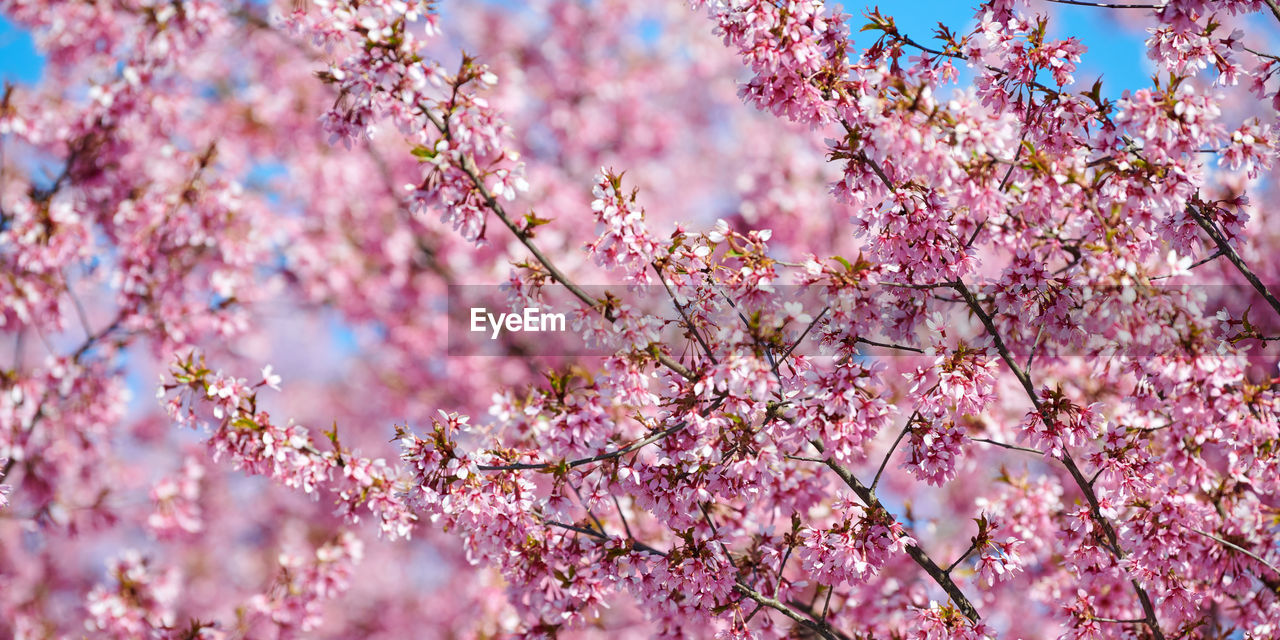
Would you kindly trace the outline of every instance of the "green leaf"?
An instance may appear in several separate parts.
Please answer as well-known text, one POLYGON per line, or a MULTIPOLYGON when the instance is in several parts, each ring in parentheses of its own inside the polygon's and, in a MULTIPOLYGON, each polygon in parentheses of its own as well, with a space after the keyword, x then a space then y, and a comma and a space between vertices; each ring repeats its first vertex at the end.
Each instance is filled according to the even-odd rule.
POLYGON ((548 224, 553 220, 538 217, 532 210, 525 214, 524 218, 527 224, 526 229, 531 229, 548 224))

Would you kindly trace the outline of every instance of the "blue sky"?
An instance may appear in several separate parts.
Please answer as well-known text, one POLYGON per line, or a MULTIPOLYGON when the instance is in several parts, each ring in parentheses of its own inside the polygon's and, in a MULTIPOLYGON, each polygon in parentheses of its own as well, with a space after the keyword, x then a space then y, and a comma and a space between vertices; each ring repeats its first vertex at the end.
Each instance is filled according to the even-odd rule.
MULTIPOLYGON (((1118 95, 1122 89, 1148 84, 1149 67, 1142 44, 1145 34, 1136 29, 1119 26, 1103 9, 1038 3, 1054 13, 1055 18, 1050 23, 1053 36, 1077 35, 1089 48, 1076 79, 1090 82, 1105 68, 1105 83, 1108 95, 1118 95)), ((972 3, 955 0, 915 0, 908 2, 888 0, 878 3, 883 13, 895 16, 900 29, 920 41, 927 40, 939 20, 956 31, 963 31, 972 21, 972 3)), ((38 82, 44 64, 29 35, 0 16, 0 81, 28 84, 38 82)), ((853 15, 854 29, 863 24, 860 13, 872 4, 855 1, 844 4, 845 11, 853 15)), ((857 41, 864 45, 870 42, 870 34, 863 34, 857 41)))
POLYGON ((4 17, 0 17, 0 81, 6 82, 31 84, 37 82, 43 69, 43 59, 37 52, 29 34, 17 28, 4 17))
MULTIPOLYGON (((1104 79, 1104 95, 1116 97, 1125 89, 1150 85, 1151 66, 1143 43, 1147 34, 1138 26, 1123 26, 1116 21, 1115 10, 1057 4, 1033 0, 1032 7, 1035 11, 1050 13, 1049 37, 1060 39, 1075 35, 1088 49, 1075 76, 1085 91, 1100 74, 1104 79)), ((844 3, 844 11, 852 15, 851 26, 855 31, 865 23, 861 13, 877 5, 881 13, 894 18, 900 32, 910 35, 916 41, 927 44, 940 21, 956 33, 964 34, 974 25, 974 0, 925 0, 865 2, 855 1, 844 3)), ((855 41, 864 46, 870 45, 877 33, 855 34, 855 41)), ((1147 12, 1140 10, 1127 10, 1126 17, 1143 19, 1147 12)))

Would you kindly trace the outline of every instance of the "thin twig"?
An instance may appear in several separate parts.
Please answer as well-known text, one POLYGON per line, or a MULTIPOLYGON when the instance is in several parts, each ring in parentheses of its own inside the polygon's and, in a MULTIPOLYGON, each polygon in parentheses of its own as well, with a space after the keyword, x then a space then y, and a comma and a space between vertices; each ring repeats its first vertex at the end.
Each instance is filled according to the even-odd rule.
POLYGON ((1280 56, 1275 55, 1256 50, 1246 46, 1243 49, 1254 55, 1276 61, 1280 61, 1280 56))
POLYGON ((808 325, 797 339, 778 359, 778 365, 785 361, 807 336, 816 325, 828 312, 830 307, 826 306, 821 311, 808 325))
POLYGON ((1036 337, 1031 349, 1030 349, 1025 363, 1023 367, 1024 371, 1030 371, 1032 366, 1036 351, 1040 345, 1045 329, 1045 325, 1041 324, 1038 328, 1036 337))
POLYGON ((883 473, 886 468, 888 463, 900 442, 911 429, 914 421, 918 419, 919 415, 918 410, 910 416, 887 452, 877 470, 870 488, 873 493, 883 473))
POLYGON ((619 517, 623 525, 625 533, 626 533, 629 539, 634 537, 617 496, 611 493, 610 496, 612 499, 618 512, 619 517))
POLYGON ((1025 452, 1038 455, 1043 456, 1044 452, 1036 449, 1018 446, 984 438, 976 438, 970 437, 969 440, 988 444, 1007 449, 1025 452))
MULTIPOLYGON (((797 623, 803 625, 817 633, 827 640, 847 640, 847 636, 835 631, 827 623, 804 616, 784 603, 756 591, 742 581, 737 581, 734 588, 758 604, 775 610, 797 623)), ((564 529, 606 542, 614 539, 610 535, 583 527, 547 519, 542 519, 545 525, 564 529)), ((667 553, 631 538, 630 542, 635 550, 661 557, 669 557, 667 553)))
MULTIPOLYGON (((1216 250, 1213 254, 1194 263, 1187 267, 1187 270, 1194 269, 1220 257, 1224 255, 1220 250, 1216 250)), ((1174 277, 1173 274, 1167 274, 1149 278, 1149 280, 1154 281, 1174 277)))
POLYGON ((655 262, 650 264, 662 283, 671 300, 673 305, 678 311, 689 330, 703 350, 710 361, 715 364, 717 361, 710 346, 699 332, 684 308, 678 301, 674 293, 663 274, 655 262))
POLYGON ((569 485, 573 490, 580 504, 601 532, 605 532, 605 527, 601 521, 587 505, 580 491, 577 486, 570 482, 569 485))
MULTIPOLYGON (((666 437, 686 427, 688 423, 683 421, 671 427, 659 431, 648 437, 620 449, 584 458, 569 461, 563 464, 571 468, 615 458, 620 457, 666 437)), ((507 465, 480 465, 476 468, 482 471, 544 470, 559 466, 557 463, 514 463, 507 465)))
POLYGON ((861 337, 855 338, 855 342, 883 348, 906 351, 922 354, 925 353, 923 349, 907 346, 887 343, 883 343, 866 339, 861 337))
POLYGON ((1110 9, 1162 9, 1164 5, 1136 3, 1118 3, 1094 2, 1083 0, 1046 0, 1047 2, 1070 5, 1110 9))
POLYGON ((86 335, 86 339, 91 339, 94 334, 91 328, 86 310, 79 298, 75 294, 71 286, 70 280, 63 271, 62 275, 68 297, 70 298, 80 323, 86 335))
POLYGON ((847 636, 835 632, 825 621, 818 621, 802 615, 787 605, 771 597, 763 595, 739 581, 734 587, 750 599, 761 605, 774 609, 793 621, 817 633, 827 640, 841 640, 847 636))
POLYGON ((976 549, 976 538, 974 538, 964 553, 948 566, 944 573, 950 574, 957 566, 971 555, 976 549))
MULTIPOLYGON (((688 425, 688 421, 681 421, 675 425, 658 431, 645 438, 619 449, 595 455, 561 463, 514 463, 506 465, 480 465, 476 468, 483 471, 495 471, 546 470, 562 465, 571 468, 620 457, 663 439, 683 429, 688 425)), ((721 395, 709 406, 702 412, 704 417, 723 403, 725 396, 721 395)))
POLYGON ((1238 545, 1218 536, 1200 530, 1181 523, 1177 523, 1185 528, 1193 532, 1213 540, 1231 549, 1243 554, 1265 566, 1278 576, 1280 576, 1280 569, 1270 562, 1258 555, 1238 545))

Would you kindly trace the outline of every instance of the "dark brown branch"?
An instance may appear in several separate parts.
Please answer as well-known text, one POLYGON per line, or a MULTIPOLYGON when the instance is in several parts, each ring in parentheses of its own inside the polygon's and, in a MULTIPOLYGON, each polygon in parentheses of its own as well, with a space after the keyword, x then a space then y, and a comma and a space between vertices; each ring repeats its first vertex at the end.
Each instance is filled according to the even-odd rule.
POLYGON ((977 538, 973 538, 967 549, 954 561, 946 568, 945 573, 950 574, 955 568, 972 554, 976 550, 977 544, 977 538))
POLYGON ((1034 405, 1037 411, 1041 410, 1040 402, 1029 375, 1017 365, 996 327, 992 318, 985 310, 975 296, 962 281, 958 281, 952 285, 961 295, 969 308, 977 316, 992 339, 998 352, 1017 378, 1034 405))
MULTIPOLYGON (((1046 415, 1029 374, 1018 366, 995 325, 994 321, 974 295, 961 280, 953 284, 970 309, 979 319, 991 337, 1001 358, 1019 380, 1035 409, 1048 421, 1052 417, 1046 415)), ((1101 512, 1099 501, 1093 489, 1091 481, 1086 479, 1069 452, 1063 450, 1061 461, 1085 497, 1088 503, 1091 516, 1103 531, 1108 548, 1117 559, 1123 559, 1125 554, 1113 525, 1101 512)), ((1145 614, 1145 623, 1157 640, 1165 639, 1157 618, 1154 606, 1147 591, 1134 579, 1131 583, 1145 614)))
POLYGON ((795 622, 813 631, 828 640, 844 640, 847 636, 833 630, 826 622, 802 615, 788 605, 768 596, 763 595, 741 582, 739 582, 734 586, 739 592, 760 605, 773 609, 795 622))
MULTIPOLYGON (((917 543, 906 544, 907 553, 947 594, 964 615, 971 620, 976 622, 981 618, 975 607, 959 587, 943 569, 937 565, 917 543)), ((849 470, 830 458, 821 461, 831 469, 853 490, 869 509, 890 514, 871 489, 860 482, 849 470)), ((820 441, 815 440, 810 442, 821 452, 826 452, 820 441)))
MULTIPOLYGON (((1194 269, 1225 255, 1220 251, 1215 251, 1213 254, 1192 264, 1187 267, 1188 270, 1194 269)), ((1152 281, 1167 279, 1173 277, 1172 273, 1167 275, 1156 276, 1149 278, 1152 281)))
POLYGON ((1278 21, 1280 21, 1280 8, 1274 0, 1264 0, 1265 5, 1266 4, 1278 21))
POLYGON ((1270 54, 1245 46, 1243 49, 1254 55, 1276 61, 1280 61, 1280 56, 1270 54))
POLYGON ((908 346, 877 342, 860 337, 856 337, 855 342, 878 347, 924 354, 924 350, 917 348, 908 346))
POLYGON ((1275 312, 1280 316, 1280 302, 1262 283, 1258 277, 1239 255, 1224 236, 1211 221, 1206 218, 1195 206, 1188 206, 1187 210, 1197 223, 1216 244, 1220 253, 1226 256, 1229 260, 1253 287, 1268 303, 1275 312))
POLYGON ((826 306, 822 310, 808 325, 797 339, 777 360, 774 366, 780 366, 794 351, 823 317, 828 313, 830 307, 826 306))
MULTIPOLYGON (((962 54, 938 50, 921 44, 904 34, 897 34, 897 38, 903 43, 925 53, 937 56, 963 60, 968 60, 962 54)), ((1027 86, 1037 89, 1056 98, 1061 98, 1064 94, 1060 91, 1047 86, 1035 80, 1027 81, 1017 80, 1027 86)), ((985 69, 1004 77, 1010 76, 1007 71, 991 65, 983 65, 985 69)))

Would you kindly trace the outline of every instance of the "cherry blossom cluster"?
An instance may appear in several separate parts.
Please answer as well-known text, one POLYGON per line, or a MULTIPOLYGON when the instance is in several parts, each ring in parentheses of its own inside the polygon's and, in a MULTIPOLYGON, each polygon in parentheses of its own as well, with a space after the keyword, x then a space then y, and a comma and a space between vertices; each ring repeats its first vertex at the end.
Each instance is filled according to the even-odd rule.
POLYGON ((200 483, 206 471, 196 458, 187 458, 178 476, 161 478, 151 489, 151 498, 155 504, 154 510, 147 520, 148 528, 159 537, 198 533, 205 527, 199 502, 201 488, 200 483))
POLYGON ((109 563, 109 573, 115 584, 111 588, 101 584, 88 594, 87 607, 92 618, 85 623, 87 631, 101 633, 105 637, 124 639, 150 636, 153 631, 173 626, 175 621, 173 606, 178 590, 178 578, 173 570, 157 570, 149 560, 131 549, 109 563))
POLYGON ((324 128, 349 148, 354 140, 369 140, 384 119, 417 145, 413 153, 423 162, 421 182, 406 186, 412 193, 411 207, 417 216, 434 210, 469 241, 482 241, 486 228, 486 199, 494 196, 509 200, 527 188, 519 153, 507 147, 507 125, 475 89, 495 85, 498 76, 465 57, 456 75, 447 73, 439 63, 422 57, 419 37, 430 37, 439 32, 431 1, 339 2, 322 2, 316 12, 293 15, 294 28, 336 54, 347 54, 320 76, 337 87, 340 98, 334 109, 324 115, 324 128))
POLYGON ((246 379, 232 377, 206 368, 203 357, 192 353, 174 363, 171 378, 157 390, 158 397, 165 399, 170 417, 180 424, 209 431, 208 445, 215 461, 226 458, 237 468, 252 474, 260 474, 307 494, 317 494, 322 489, 337 494, 338 512, 351 522, 358 523, 363 512, 369 512, 377 519, 381 533, 393 538, 409 537, 417 517, 406 507, 397 469, 381 458, 369 459, 341 446, 336 425, 326 435, 332 451, 320 451, 312 440, 308 428, 292 423, 274 424, 267 412, 258 408, 256 389, 266 386, 277 388, 280 379, 269 366, 264 368, 260 380, 252 385, 246 379))
POLYGON ((651 283, 650 266, 656 256, 658 246, 643 223, 644 211, 637 209, 635 192, 624 194, 621 190, 621 176, 602 170, 592 191, 594 198, 591 207, 603 229, 598 240, 589 245, 588 250, 602 266, 621 266, 629 280, 641 284, 651 283))
POLYGON ((350 533, 343 533, 340 537, 317 547, 312 558, 284 553, 278 557, 279 579, 266 593, 257 594, 248 600, 247 607, 253 614, 265 617, 274 625, 279 637, 296 637, 301 633, 312 631, 319 625, 325 601, 336 599, 349 588, 352 577, 363 556, 363 543, 350 533))
POLYGON ((847 16, 830 10, 819 0, 804 0, 779 3, 768 0, 753 0, 745 2, 695 2, 695 6, 704 5, 717 24, 716 33, 722 36, 726 45, 736 47, 756 76, 741 86, 740 93, 744 100, 777 115, 812 125, 826 124, 833 119, 830 100, 839 93, 838 85, 847 73, 848 33, 847 16))

